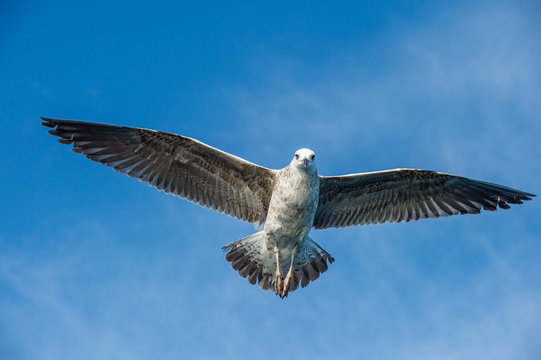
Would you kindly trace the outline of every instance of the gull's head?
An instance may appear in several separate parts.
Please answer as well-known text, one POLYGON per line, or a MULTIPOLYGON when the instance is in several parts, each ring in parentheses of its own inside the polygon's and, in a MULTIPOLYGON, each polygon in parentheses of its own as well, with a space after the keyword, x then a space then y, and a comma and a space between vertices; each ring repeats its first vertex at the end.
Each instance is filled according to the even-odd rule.
POLYGON ((297 168, 307 171, 313 172, 316 170, 315 157, 315 152, 307 148, 303 148, 296 151, 291 164, 297 168))

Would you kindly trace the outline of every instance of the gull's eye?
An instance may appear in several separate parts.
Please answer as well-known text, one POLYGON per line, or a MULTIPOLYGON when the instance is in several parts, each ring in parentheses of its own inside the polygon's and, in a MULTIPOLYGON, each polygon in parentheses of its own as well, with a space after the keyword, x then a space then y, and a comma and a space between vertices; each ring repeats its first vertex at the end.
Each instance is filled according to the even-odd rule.
POLYGON ((299 154, 295 154, 295 159, 299 159, 299 154))
POLYGON ((313 161, 315 157, 315 155, 311 155, 311 160, 313 161))

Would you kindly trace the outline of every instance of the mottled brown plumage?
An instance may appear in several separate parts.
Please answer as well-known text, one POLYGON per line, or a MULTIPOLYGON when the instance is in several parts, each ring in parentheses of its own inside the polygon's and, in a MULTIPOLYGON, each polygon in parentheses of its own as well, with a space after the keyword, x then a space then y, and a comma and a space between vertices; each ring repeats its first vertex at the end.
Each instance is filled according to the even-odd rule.
POLYGON ((531 200, 532 194, 495 184, 434 171, 414 169, 395 169, 383 171, 331 177, 321 176, 320 183, 319 203, 314 220, 313 227, 319 229, 365 224, 408 221, 426 218, 470 213, 474 214, 484 210, 494 211, 498 207, 508 210, 509 204, 521 204, 523 200, 531 200))
POLYGON ((147 182, 161 190, 183 197, 199 204, 250 222, 260 222, 264 220, 269 205, 275 171, 254 164, 209 146, 191 138, 166 132, 130 127, 80 121, 42 118, 44 126, 51 127, 50 134, 60 137, 59 142, 66 144, 73 144, 73 151, 85 154, 87 158, 104 164, 118 171, 147 182))
POLYGON ((321 229, 356 225, 406 221, 459 214, 478 213, 483 209, 492 211, 499 207, 507 210, 510 204, 519 204, 535 195, 499 185, 438 172, 415 169, 400 169, 329 177, 317 175, 314 152, 309 149, 299 149, 289 165, 279 170, 265 168, 219 150, 192 138, 161 131, 80 121, 43 118, 42 124, 53 129, 48 132, 59 137, 59 142, 73 146, 72 150, 123 173, 149 183, 157 188, 235 217, 263 226, 263 230, 222 247, 227 252, 226 258, 240 275, 264 289, 271 289, 282 298, 299 287, 304 287, 318 278, 335 259, 308 236, 311 228, 321 229))

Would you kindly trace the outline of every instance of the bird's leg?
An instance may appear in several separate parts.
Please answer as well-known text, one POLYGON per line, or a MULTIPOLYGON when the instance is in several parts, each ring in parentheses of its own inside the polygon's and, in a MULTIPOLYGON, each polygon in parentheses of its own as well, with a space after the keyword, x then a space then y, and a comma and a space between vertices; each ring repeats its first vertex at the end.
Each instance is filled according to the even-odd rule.
POLYGON ((282 289, 282 284, 283 286, 282 279, 280 270, 279 255, 279 250, 276 246, 274 249, 276 260, 276 266, 275 285, 275 293, 279 296, 282 289))
POLYGON ((291 280, 293 273, 293 268, 294 260, 296 255, 297 247, 295 246, 292 251, 291 257, 291 261, 289 270, 284 281, 284 284, 281 296, 282 298, 287 296, 289 288, 289 284, 291 280))

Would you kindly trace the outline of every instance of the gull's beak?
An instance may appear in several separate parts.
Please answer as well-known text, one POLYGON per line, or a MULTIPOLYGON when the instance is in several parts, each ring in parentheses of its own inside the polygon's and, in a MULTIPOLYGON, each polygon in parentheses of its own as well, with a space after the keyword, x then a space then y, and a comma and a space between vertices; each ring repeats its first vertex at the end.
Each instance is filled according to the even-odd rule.
POLYGON ((304 166, 306 167, 308 162, 308 159, 304 158, 306 159, 302 159, 304 160, 302 161, 304 166))

